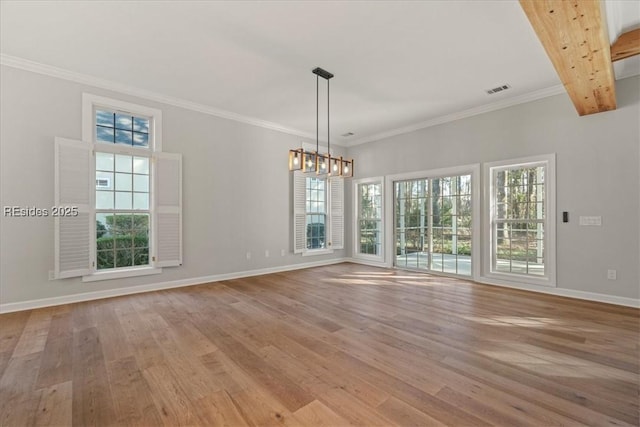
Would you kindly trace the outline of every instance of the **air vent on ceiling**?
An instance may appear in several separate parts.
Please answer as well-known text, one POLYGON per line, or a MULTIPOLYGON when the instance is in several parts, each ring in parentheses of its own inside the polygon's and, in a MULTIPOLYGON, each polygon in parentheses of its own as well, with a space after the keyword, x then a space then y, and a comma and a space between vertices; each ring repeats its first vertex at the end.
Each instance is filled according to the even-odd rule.
POLYGON ((487 90, 486 89, 487 94, 491 94, 490 95, 495 93, 504 91, 511 88, 511 86, 507 84, 503 84, 505 85, 500 86, 487 90))
POLYGON ((348 132, 341 135, 343 137, 350 137, 354 135, 354 133, 352 132, 348 132))

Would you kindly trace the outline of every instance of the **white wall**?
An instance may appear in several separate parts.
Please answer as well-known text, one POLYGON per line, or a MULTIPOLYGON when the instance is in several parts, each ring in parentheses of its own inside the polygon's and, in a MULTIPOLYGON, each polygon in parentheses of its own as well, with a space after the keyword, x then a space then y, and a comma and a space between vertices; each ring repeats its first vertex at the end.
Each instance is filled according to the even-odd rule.
POLYGON ((484 114, 349 148, 348 155, 356 160, 357 178, 395 174, 552 153, 557 153, 557 282, 558 288, 636 299, 640 297, 639 250, 639 213, 640 77, 634 77, 617 82, 618 110, 579 118, 568 97, 564 94, 484 114), (580 227, 577 220, 580 215, 602 215, 602 227, 580 227), (617 269, 617 281, 607 280, 607 269, 617 269), (561 211, 570 211, 570 223, 562 223, 561 211))
POLYGON ((74 279, 48 281, 48 272, 54 268, 54 218, 15 218, 0 216, 0 305, 164 282, 185 280, 194 278, 342 258, 345 252, 337 251, 332 255, 304 257, 291 252, 291 220, 290 174, 287 169, 288 148, 299 147, 301 138, 283 133, 82 85, 72 82, 4 66, 0 70, 0 177, 0 207, 13 206, 49 208, 53 205, 54 136, 81 139, 81 101, 83 91, 161 109, 163 113, 163 151, 183 153, 184 266, 164 269, 161 275, 87 283, 74 279), (248 251, 252 252, 251 260, 245 259, 248 251), (271 257, 265 258, 265 250, 269 250, 271 257), (285 249, 286 255, 280 256, 281 249, 285 249))
MULTIPOLYGON (((162 109, 164 151, 184 154, 184 267, 165 269, 162 275, 87 283, 74 279, 48 281, 48 271, 53 269, 53 218, 0 218, 0 305, 93 292, 118 292, 135 286, 300 264, 341 258, 351 251, 351 185, 345 186, 347 248, 330 256, 304 257, 290 253, 290 175, 286 169, 287 150, 300 144, 298 137, 25 71, 3 66, 0 70, 0 207, 11 205, 49 208, 53 203, 53 136, 81 139, 81 98, 84 91, 162 109), (246 251, 253 252, 252 260, 246 260, 246 251), (279 256, 283 247, 288 255, 279 256), (263 257, 267 248, 271 257, 263 257)), ((618 107, 616 111, 579 118, 565 94, 350 148, 347 154, 356 159, 356 177, 362 178, 557 152, 557 211, 569 210, 571 223, 558 223, 557 287, 562 288, 639 299, 640 181, 640 77, 618 81, 618 107), (578 215, 603 215, 603 227, 578 227, 578 215), (618 269, 618 281, 607 281, 606 269, 618 269)))

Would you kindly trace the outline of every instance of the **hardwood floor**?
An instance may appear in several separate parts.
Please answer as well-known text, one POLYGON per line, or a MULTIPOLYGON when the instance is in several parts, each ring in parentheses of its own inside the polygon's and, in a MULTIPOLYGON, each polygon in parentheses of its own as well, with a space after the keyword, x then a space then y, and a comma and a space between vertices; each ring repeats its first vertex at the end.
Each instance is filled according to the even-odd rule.
POLYGON ((460 280, 351 264, 337 265, 2 315, 0 319, 0 426, 55 425, 161 425, 254 426, 279 425, 342 426, 440 425, 473 426, 639 425, 639 310, 468 283, 460 280))

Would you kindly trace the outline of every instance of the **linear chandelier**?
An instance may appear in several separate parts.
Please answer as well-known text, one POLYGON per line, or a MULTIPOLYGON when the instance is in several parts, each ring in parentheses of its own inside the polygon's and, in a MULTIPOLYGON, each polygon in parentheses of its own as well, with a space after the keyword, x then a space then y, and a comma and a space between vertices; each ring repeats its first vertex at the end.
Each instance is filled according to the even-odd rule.
POLYGON ((353 159, 346 159, 341 156, 337 157, 331 156, 330 147, 330 107, 329 103, 330 97, 330 79, 334 77, 333 74, 319 67, 311 71, 316 75, 316 151, 310 151, 303 148, 289 150, 289 170, 294 171, 299 170, 305 173, 314 173, 318 175, 322 175, 337 176, 345 178, 353 177, 354 163, 353 159), (320 153, 319 146, 319 78, 322 77, 327 81, 327 153, 320 153))

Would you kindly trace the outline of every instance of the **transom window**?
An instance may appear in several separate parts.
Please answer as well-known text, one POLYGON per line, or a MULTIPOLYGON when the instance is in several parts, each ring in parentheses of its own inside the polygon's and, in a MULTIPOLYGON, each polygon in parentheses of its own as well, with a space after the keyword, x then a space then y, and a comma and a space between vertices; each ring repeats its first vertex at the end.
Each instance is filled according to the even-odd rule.
POLYGON ((97 109, 95 117, 96 142, 119 144, 145 148, 149 148, 150 132, 150 118, 137 116, 127 113, 102 109, 97 109))

